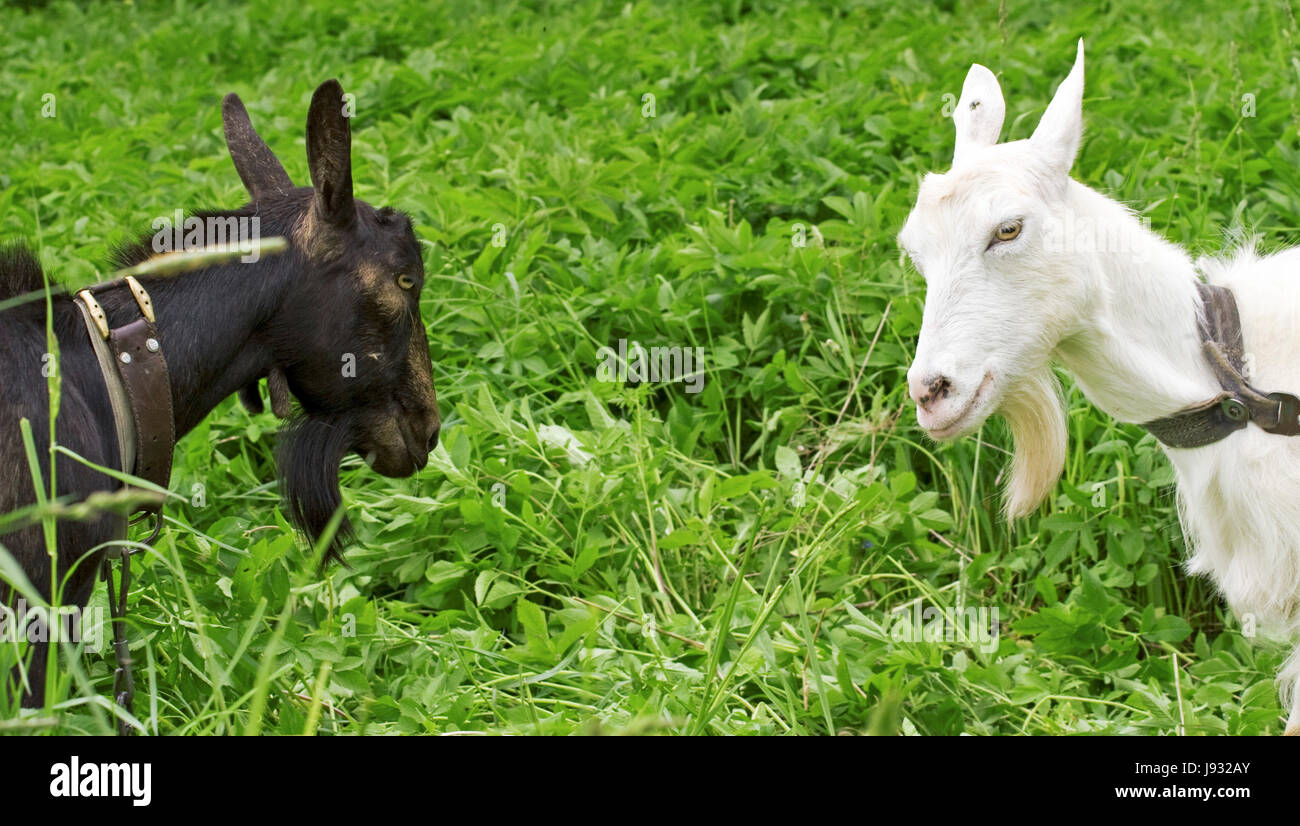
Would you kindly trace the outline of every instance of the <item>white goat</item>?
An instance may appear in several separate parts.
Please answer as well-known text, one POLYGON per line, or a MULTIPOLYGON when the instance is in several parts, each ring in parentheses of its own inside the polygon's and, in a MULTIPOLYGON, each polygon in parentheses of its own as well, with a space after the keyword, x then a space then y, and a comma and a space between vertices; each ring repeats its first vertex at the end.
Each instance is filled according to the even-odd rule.
MULTIPOLYGON (((898 242, 928 282, 922 329, 908 381, 920 425, 938 440, 971 434, 995 411, 1007 418, 1015 444, 1006 495, 1008 517, 1029 513, 1049 494, 1063 467, 1067 440, 1063 403, 1049 364, 1053 358, 1066 365, 1092 403, 1124 423, 1146 423, 1204 403, 1224 392, 1202 349, 1198 323, 1206 311, 1197 284, 1198 267, 1209 283, 1230 288, 1238 304, 1251 386, 1300 395, 1300 248, 1262 258, 1251 252, 1195 265, 1184 250, 1152 233, 1130 210, 1068 176, 1081 141, 1084 58, 1081 40, 1075 62, 1030 139, 998 144, 1005 108, 999 84, 987 67, 972 65, 955 112, 956 144, 950 172, 926 175, 898 242)), ((1187 570, 1212 577, 1234 611, 1291 636, 1300 632, 1300 437, 1270 433, 1253 424, 1202 448, 1165 448, 1176 472, 1180 516, 1191 554, 1187 570)), ((1297 649, 1279 674, 1284 704, 1291 707, 1287 733, 1300 735, 1300 654, 1297 649)))

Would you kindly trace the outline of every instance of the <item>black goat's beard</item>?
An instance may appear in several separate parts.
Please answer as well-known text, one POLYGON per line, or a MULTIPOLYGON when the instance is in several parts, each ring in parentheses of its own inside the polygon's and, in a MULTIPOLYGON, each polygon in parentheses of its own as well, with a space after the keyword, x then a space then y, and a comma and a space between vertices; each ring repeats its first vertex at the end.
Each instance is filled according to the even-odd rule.
MULTIPOLYGON (((339 465, 355 443, 357 428, 355 417, 345 414, 326 416, 304 416, 289 423, 280 436, 277 458, 283 498, 290 521, 315 545, 320 539, 334 515, 343 505, 339 481, 339 465)), ((321 560, 322 567, 333 561, 343 563, 343 549, 354 540, 354 531, 344 514, 321 560)))

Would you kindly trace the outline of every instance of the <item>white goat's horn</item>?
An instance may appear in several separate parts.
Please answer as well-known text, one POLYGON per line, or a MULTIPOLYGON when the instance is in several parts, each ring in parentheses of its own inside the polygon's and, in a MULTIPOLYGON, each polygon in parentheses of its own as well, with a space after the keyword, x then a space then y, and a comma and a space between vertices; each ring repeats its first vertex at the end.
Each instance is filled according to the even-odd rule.
POLYGON ((961 96, 953 115, 956 132, 956 141, 953 160, 955 164, 965 152, 974 147, 990 146, 997 143, 1005 117, 1005 104, 999 84, 993 72, 979 64, 973 64, 965 79, 961 96))

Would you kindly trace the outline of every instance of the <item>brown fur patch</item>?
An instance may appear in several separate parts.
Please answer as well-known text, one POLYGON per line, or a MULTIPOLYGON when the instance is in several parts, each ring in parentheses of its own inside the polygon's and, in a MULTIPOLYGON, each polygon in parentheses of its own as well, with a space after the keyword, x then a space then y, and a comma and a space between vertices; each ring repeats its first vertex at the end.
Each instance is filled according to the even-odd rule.
POLYGON ((343 253, 340 234, 332 230, 328 223, 320 217, 314 204, 303 212, 295 224, 292 233, 293 242, 309 259, 322 260, 337 258, 343 253))
POLYGON ((294 226, 292 234, 295 245, 304 252, 310 254, 314 246, 316 233, 316 223, 314 209, 309 208, 303 212, 294 226))
POLYGON ((433 386, 431 368, 431 363, 428 352, 428 345, 425 331, 420 324, 412 332, 412 345, 407 351, 408 375, 419 378, 414 383, 420 400, 426 408, 436 413, 437 409, 436 393, 433 386))
POLYGON ((408 309, 405 295, 395 282, 395 276, 374 263, 368 261, 362 263, 356 270, 363 293, 375 301, 384 317, 390 319, 398 319, 408 309))

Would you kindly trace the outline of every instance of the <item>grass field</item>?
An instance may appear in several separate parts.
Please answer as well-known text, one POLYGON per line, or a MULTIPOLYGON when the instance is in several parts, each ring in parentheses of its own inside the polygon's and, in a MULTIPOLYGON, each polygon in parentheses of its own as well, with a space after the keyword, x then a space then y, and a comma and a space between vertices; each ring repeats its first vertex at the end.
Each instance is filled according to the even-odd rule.
MULTIPOLYGON (((319 576, 280 512, 273 458, 277 420, 228 401, 178 445, 168 526, 153 558, 139 563, 131 610, 140 720, 151 733, 606 733, 829 734, 1281 733, 1273 676, 1285 649, 1244 633, 1206 582, 1185 577, 1169 467, 1150 435, 1112 422, 1070 389, 1071 448, 1064 478, 1037 515, 1008 526, 998 514, 1009 436, 996 419, 977 438, 937 447, 918 430, 903 379, 920 325, 923 285, 893 244, 923 171, 947 169, 954 139, 947 112, 972 61, 997 70, 1009 105, 1004 139, 1028 136, 1084 36, 1088 49, 1087 133, 1074 176, 1138 208, 1157 231, 1200 252, 1221 248, 1226 226, 1251 226, 1271 246, 1292 240, 1300 223, 1300 64, 1294 58, 1300 28, 1288 3, 1184 4, 1176 14, 1127 3, 1092 11, 1073 3, 707 2, 438 3, 310 0, 251 15, 232 3, 22 3, 0 9, 0 239, 28 239, 50 272, 73 285, 95 280, 113 246, 179 208, 238 207, 245 195, 221 140, 220 96, 236 90, 296 181, 308 180, 302 134, 310 91, 335 75, 356 98, 353 169, 359 197, 410 211, 426 246, 423 301, 445 430, 429 468, 409 481, 379 478, 354 457, 344 465, 344 492, 359 538, 348 562, 319 576), (602 352, 620 343, 703 349, 704 383, 604 381, 602 352), (999 632, 992 641, 930 640, 904 632, 925 610, 972 611, 999 632)), ((108 733, 112 656, 106 645, 75 657, 56 706, 0 721, 0 730, 108 733)))

